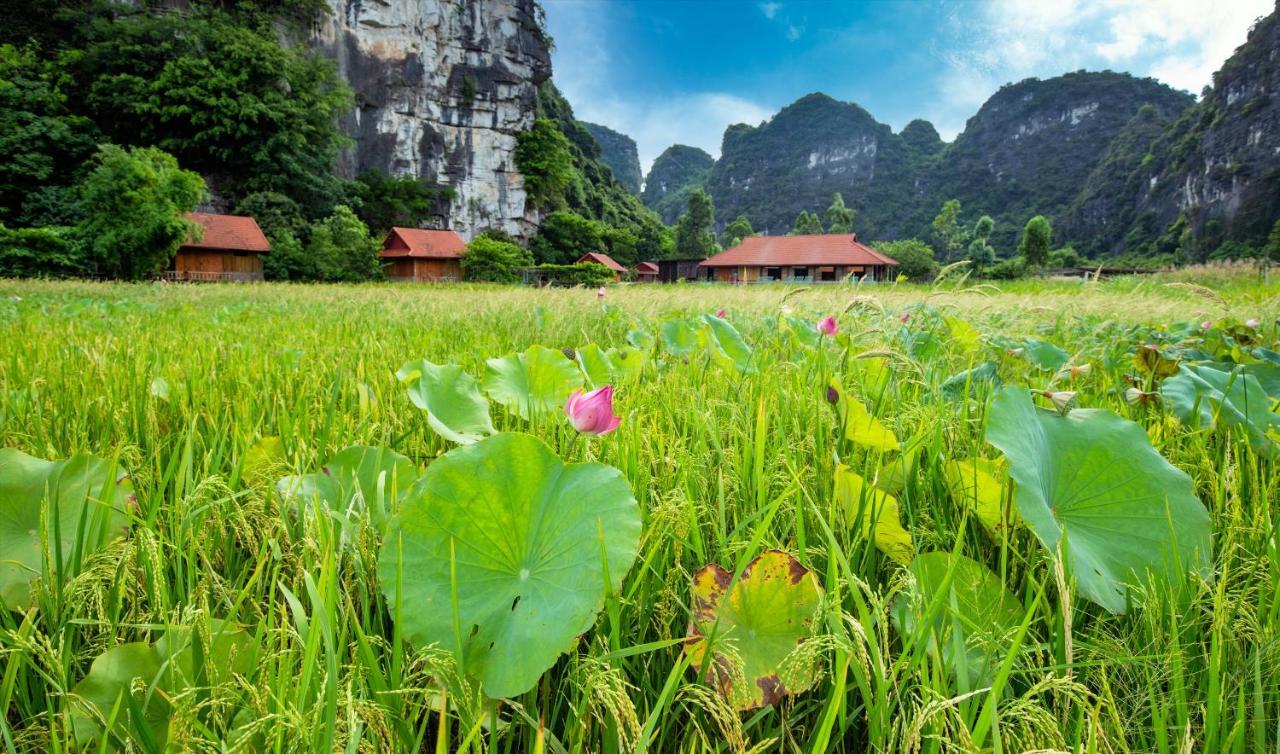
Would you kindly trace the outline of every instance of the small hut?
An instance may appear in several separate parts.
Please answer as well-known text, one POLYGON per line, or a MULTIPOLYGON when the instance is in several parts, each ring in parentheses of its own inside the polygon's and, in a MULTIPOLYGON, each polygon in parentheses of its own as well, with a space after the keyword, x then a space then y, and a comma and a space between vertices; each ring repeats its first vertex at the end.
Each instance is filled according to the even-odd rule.
POLYGON ((164 274, 164 279, 184 281, 260 281, 264 279, 263 255, 270 253, 270 245, 253 217, 202 213, 188 213, 185 218, 198 224, 204 229, 198 241, 190 240, 179 247, 169 271, 164 274))
POLYGON ((659 268, 656 262, 639 262, 636 267, 636 281, 644 283, 658 282, 659 268))
POLYGON ((462 279, 461 257, 466 253, 466 242, 453 230, 436 230, 413 228, 393 227, 385 238, 380 256, 387 265, 386 271, 389 278, 394 280, 426 282, 453 282, 462 279))
POLYGON ((627 271, 626 269, 606 254, 602 253, 590 252, 579 258, 575 263, 592 263, 604 266, 614 273, 615 281, 619 281, 627 271))

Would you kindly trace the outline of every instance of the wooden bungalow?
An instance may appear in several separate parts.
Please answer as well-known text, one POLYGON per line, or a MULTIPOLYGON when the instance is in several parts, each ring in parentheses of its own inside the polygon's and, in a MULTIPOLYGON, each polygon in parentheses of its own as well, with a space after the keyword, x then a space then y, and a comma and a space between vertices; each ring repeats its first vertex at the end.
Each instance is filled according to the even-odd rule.
POLYGON ((393 227, 384 240, 380 257, 385 261, 387 276, 393 280, 427 282, 454 282, 462 279, 461 257, 466 253, 466 242, 453 230, 436 230, 413 228, 393 227))
POLYGON ((658 282, 659 268, 657 263, 653 262, 641 262, 637 264, 635 271, 637 282, 648 283, 658 282))
POLYGON ((701 262, 700 267, 712 273, 713 279, 719 282, 789 282, 804 283, 837 282, 849 275, 880 281, 889 279, 898 265, 897 261, 858 241, 856 234, 826 234, 820 235, 770 236, 753 236, 743 239, 740 244, 701 262))
POLYGON ((681 280, 688 281, 695 281, 701 278, 709 279, 710 269, 702 270, 699 266, 703 258, 683 258, 681 259, 665 259, 657 262, 659 272, 658 281, 665 283, 673 283, 681 280))
POLYGON ((169 270, 163 275, 164 279, 182 281, 260 281, 264 279, 263 256, 270 252, 270 245, 253 217, 200 213, 188 213, 185 218, 203 227, 199 240, 190 240, 179 247, 169 270))
POLYGON ((621 265, 604 253, 588 252, 581 257, 574 263, 592 263, 604 266, 613 272, 615 281, 620 281, 623 275, 627 272, 626 268, 621 265))

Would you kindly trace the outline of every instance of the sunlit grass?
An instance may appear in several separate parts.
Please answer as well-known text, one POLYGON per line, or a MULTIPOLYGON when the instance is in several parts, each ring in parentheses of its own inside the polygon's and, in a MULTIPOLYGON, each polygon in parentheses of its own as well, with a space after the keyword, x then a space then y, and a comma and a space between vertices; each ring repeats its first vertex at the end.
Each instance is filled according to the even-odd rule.
MULTIPOLYGON (((1154 276, 1085 283, 1033 281, 1002 285, 768 287, 632 286, 610 288, 602 304, 593 291, 454 286, 174 286, 0 281, 0 444, 48 459, 85 451, 120 459, 133 476, 138 505, 132 536, 98 555, 69 584, 42 589, 31 612, 0 614, 0 742, 6 752, 70 749, 65 696, 104 649, 209 615, 249 626, 266 649, 263 663, 201 699, 176 699, 170 746, 215 751, 230 723, 226 711, 244 707, 256 736, 238 742, 274 751, 664 751, 1159 751, 1262 752, 1280 747, 1280 471, 1227 432, 1188 432, 1160 408, 1125 403, 1130 352, 1110 347, 1129 326, 1256 318, 1274 349, 1280 285, 1240 270, 1211 280, 1213 296, 1154 276), (631 484, 646 523, 641 550, 616 606, 529 692, 493 715, 455 704, 442 727, 437 677, 454 671, 446 654, 401 643, 376 581, 377 542, 370 536, 344 551, 332 521, 287 515, 272 488, 281 475, 307 472, 351 444, 387 446, 425 465, 451 446, 431 431, 393 374, 403 363, 423 357, 483 374, 484 360, 529 347, 616 346, 674 312, 700 314, 720 308, 754 348, 759 370, 750 375, 704 360, 655 356, 640 376, 616 387, 621 428, 604 438, 578 437, 560 415, 535 427, 495 409, 497 428, 537 433, 569 460, 595 459, 619 468, 631 484), (997 359, 1005 383, 1045 389, 1053 378, 989 347, 974 355, 949 346, 933 360, 911 359, 900 339, 899 313, 911 311, 911 326, 932 316, 918 304, 966 320, 984 336, 1038 337, 1094 368, 1074 389, 1082 406, 1107 408, 1142 424, 1166 459, 1190 474, 1214 524, 1216 579, 1176 594, 1152 594, 1144 607, 1116 617, 1075 596, 1029 531, 991 537, 947 493, 940 461, 996 454, 983 440, 984 404, 938 398, 940 381, 984 358, 997 359), (876 415, 924 458, 900 498, 917 551, 958 551, 991 567, 1027 610, 1031 622, 1001 693, 959 688, 934 649, 897 636, 888 615, 906 575, 831 509, 835 416, 824 396, 830 374, 855 387, 857 354, 883 353, 896 374, 888 390, 862 396, 876 415), (775 707, 739 715, 697 678, 682 656, 693 572, 709 562, 734 567, 771 546, 787 550, 816 572, 827 593, 822 640, 811 642, 826 672, 816 687, 775 707), (817 356, 777 334, 782 309, 810 321, 835 313, 843 335, 817 356), (280 437, 287 459, 277 469, 245 469, 245 451, 264 436, 280 437)), ((881 456, 861 450, 843 461, 873 476, 881 456)))

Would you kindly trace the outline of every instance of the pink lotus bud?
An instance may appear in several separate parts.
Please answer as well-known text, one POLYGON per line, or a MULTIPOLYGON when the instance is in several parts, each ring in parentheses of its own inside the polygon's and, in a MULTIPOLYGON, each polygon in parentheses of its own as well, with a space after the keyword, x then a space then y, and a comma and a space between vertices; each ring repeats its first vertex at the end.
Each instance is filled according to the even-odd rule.
POLYGON ((905 312, 900 315, 899 319, 903 323, 907 323, 910 318, 910 313, 905 312))
POLYGON ((715 316, 718 318, 724 319, 726 316, 726 309, 721 308, 716 311, 715 316))
POLYGON ((1159 346, 1155 344, 1144 344, 1142 347, 1148 350, 1153 351, 1159 351, 1159 346))
POLYGON ((606 289, 602 286, 597 289, 597 299, 604 299, 606 294, 606 289))
POLYGON ((1207 330, 1213 327, 1213 321, 1205 321, 1200 324, 1203 329, 1207 330))
POLYGON ((816 326, 817 331, 823 335, 834 336, 838 330, 837 322, 833 316, 827 316, 818 322, 816 326))
POLYGON ((620 423, 620 418, 614 414, 612 403, 613 387, 607 385, 586 393, 579 389, 573 392, 566 402, 565 411, 571 423, 577 431, 587 434, 604 435, 616 429, 620 423))
POLYGON ((1259 320, 1251 318, 1245 322, 1246 326, 1253 329, 1257 329, 1260 325, 1259 320))

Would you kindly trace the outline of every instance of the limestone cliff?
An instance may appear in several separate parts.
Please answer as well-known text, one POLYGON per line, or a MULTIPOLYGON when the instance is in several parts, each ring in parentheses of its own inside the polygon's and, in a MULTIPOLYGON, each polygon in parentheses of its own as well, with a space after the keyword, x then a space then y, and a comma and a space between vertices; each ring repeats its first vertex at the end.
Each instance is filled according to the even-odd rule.
POLYGON ((539 216, 528 202, 514 158, 517 135, 530 127, 535 117, 537 86, 550 77, 549 41, 542 30, 541 9, 534 0, 328 0, 333 13, 323 20, 310 43, 331 57, 356 94, 356 107, 344 124, 354 143, 344 156, 338 170, 349 178, 367 169, 418 176, 431 185, 453 189, 448 224, 467 238, 486 228, 499 228, 520 238, 533 234, 539 216))

